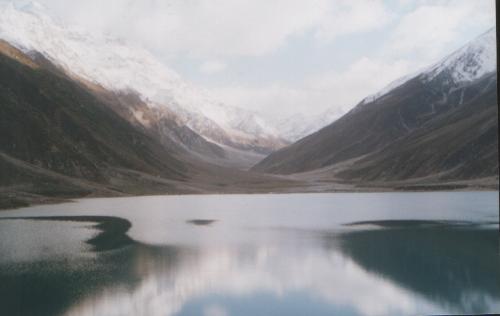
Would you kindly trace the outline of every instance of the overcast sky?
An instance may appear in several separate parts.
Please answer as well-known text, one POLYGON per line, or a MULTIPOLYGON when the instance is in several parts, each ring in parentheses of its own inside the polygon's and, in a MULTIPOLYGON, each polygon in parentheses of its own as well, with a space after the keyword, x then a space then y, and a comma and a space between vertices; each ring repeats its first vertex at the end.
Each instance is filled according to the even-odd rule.
POLYGON ((373 93, 399 77, 415 71, 436 61, 495 25, 495 0, 243 0, 38 0, 67 23, 81 25, 92 31, 108 33, 146 47, 168 65, 178 71, 183 77, 197 85, 207 88, 224 101, 238 106, 261 111, 269 115, 291 114, 297 112, 318 113, 332 107, 343 113, 369 94, 373 93))

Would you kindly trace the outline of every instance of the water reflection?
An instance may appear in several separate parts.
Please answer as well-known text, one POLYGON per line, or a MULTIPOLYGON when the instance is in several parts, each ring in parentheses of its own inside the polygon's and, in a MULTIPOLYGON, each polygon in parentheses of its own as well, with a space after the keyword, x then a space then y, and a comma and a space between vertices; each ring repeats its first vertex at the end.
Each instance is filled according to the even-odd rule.
POLYGON ((384 225, 385 229, 355 231, 330 238, 332 243, 367 271, 380 276, 411 291, 419 294, 457 313, 483 313, 491 311, 490 307, 496 303, 497 309, 500 298, 500 263, 498 229, 479 229, 462 225, 455 226, 435 225, 422 225, 422 222, 415 221, 400 225, 384 225))
MULTIPOLYGON (((113 249, 101 248, 94 243, 96 239, 108 246, 108 240, 123 240, 125 231, 113 228, 108 219, 107 225, 82 227, 66 222, 78 235, 80 230, 91 230, 92 249, 87 248, 67 249, 66 255, 20 262, 14 257, 0 260, 0 314, 11 315, 245 315, 268 314, 298 315, 311 314, 375 315, 398 314, 486 313, 500 310, 500 262, 497 230, 459 225, 407 225, 380 229, 355 227, 345 230, 292 230, 263 228, 266 238, 249 243, 194 246, 165 245, 152 246, 133 241, 119 244, 113 249)), ((40 235, 51 234, 50 225, 48 230, 38 227, 40 235)), ((9 245, 2 244, 0 249, 4 255, 9 245)), ((30 221, 25 219, 24 224, 30 225, 30 221)), ((22 234, 21 226, 17 231, 22 234)))

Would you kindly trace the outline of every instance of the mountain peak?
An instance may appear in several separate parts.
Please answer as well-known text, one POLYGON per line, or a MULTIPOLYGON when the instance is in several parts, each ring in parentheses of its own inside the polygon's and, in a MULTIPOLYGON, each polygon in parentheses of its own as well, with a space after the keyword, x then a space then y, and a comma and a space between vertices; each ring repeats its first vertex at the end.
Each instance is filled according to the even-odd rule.
POLYGON ((496 60, 496 33, 495 28, 491 28, 467 44, 428 69, 424 73, 426 82, 432 80, 441 74, 445 73, 449 75, 454 84, 458 84, 475 80, 488 73, 495 71, 497 67, 496 60))
POLYGON ((496 71, 497 67, 496 60, 496 29, 493 27, 482 34, 462 47, 430 67, 416 73, 404 76, 394 81, 378 92, 363 99, 359 105, 363 105, 374 101, 382 97, 412 79, 421 76, 424 81, 431 81, 441 75, 445 75, 449 76, 448 80, 450 84, 457 85, 475 80, 488 73, 496 71))

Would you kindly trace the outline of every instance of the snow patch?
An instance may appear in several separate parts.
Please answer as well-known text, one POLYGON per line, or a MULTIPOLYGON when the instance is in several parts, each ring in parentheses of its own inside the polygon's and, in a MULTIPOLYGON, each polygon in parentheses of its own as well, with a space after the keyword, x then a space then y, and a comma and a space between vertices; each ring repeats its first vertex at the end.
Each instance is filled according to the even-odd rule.
POLYGON ((477 79, 490 72, 496 71, 497 67, 496 58, 496 33, 494 28, 492 28, 468 44, 456 51, 428 69, 424 73, 426 81, 431 81, 439 75, 445 72, 449 74, 452 80, 455 85, 466 82, 470 82, 477 79))

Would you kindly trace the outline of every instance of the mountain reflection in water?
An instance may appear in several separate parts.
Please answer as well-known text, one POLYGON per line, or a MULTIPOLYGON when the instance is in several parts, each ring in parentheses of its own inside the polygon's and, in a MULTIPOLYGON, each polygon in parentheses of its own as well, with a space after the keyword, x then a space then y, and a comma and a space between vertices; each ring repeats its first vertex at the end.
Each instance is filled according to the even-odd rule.
MULTIPOLYGON (((213 246, 146 245, 138 242, 118 243, 115 249, 102 248, 94 243, 96 239, 108 246, 112 240, 126 240, 126 232, 113 226, 113 217, 91 217, 87 226, 69 227, 74 230, 91 230, 91 249, 71 251, 49 258, 10 261, 5 258, 0 260, 0 314, 11 315, 244 315, 267 314, 300 315, 306 314, 325 315, 333 314, 356 315, 463 313, 486 313, 500 310, 500 261, 497 229, 463 225, 454 223, 408 222, 404 225, 354 226, 344 229, 324 231, 306 230, 266 229, 267 242, 213 246), (279 242, 273 242, 273 236, 279 236, 279 242)), ((16 222, 20 229, 37 218, 0 221, 0 225, 16 222)), ((62 218, 45 218, 42 222, 57 221, 61 225, 74 225, 71 219, 61 223, 62 218)), ((40 225, 40 234, 51 234, 40 225)), ((114 221, 126 226, 123 220, 114 221)), ((79 217, 79 222, 85 221, 85 217, 79 217)))
POLYGON ((414 225, 409 225, 391 227, 390 225, 383 229, 357 231, 341 235, 338 239, 334 238, 334 243, 340 240, 340 250, 369 272, 383 277, 400 286, 459 313, 483 313, 489 310, 488 306, 493 302, 500 300, 500 263, 498 229, 478 229, 474 227, 437 225, 421 226, 421 222, 415 221, 414 225))

